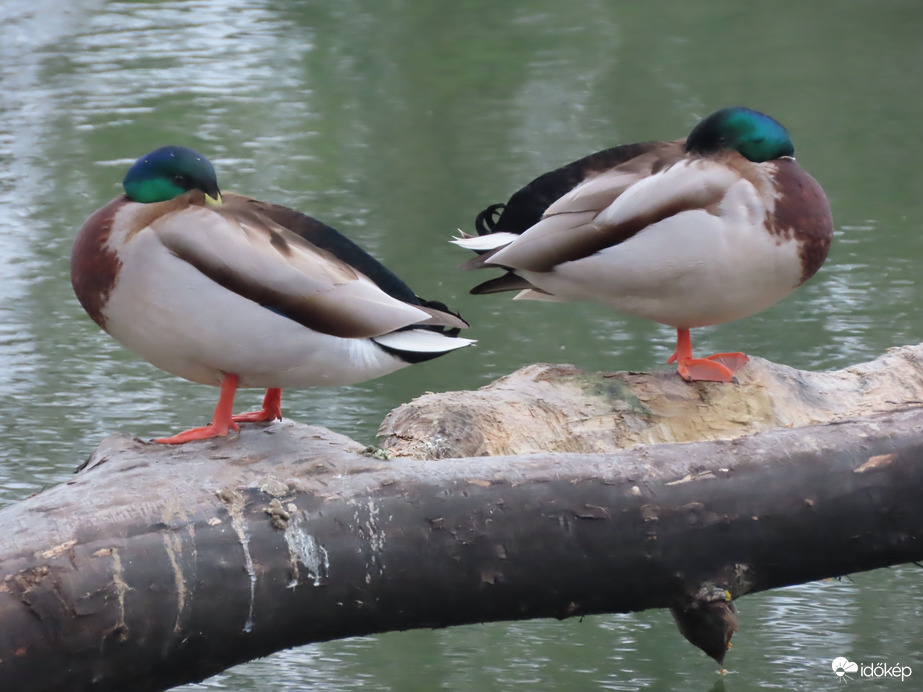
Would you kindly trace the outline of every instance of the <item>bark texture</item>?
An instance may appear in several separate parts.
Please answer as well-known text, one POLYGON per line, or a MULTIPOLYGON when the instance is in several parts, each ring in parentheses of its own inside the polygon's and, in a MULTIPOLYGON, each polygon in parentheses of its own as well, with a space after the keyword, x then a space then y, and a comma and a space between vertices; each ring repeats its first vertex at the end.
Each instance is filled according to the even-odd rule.
MULTIPOLYGON (((0 690, 155 690, 206 677, 242 661, 304 643, 392 630, 504 620, 671 608, 684 635, 720 662, 736 623, 731 601, 750 592, 923 559, 923 408, 908 405, 920 386, 915 349, 899 349, 870 364, 838 373, 810 375, 757 361, 745 370, 741 385, 686 385, 662 375, 589 376, 572 370, 525 369, 538 391, 521 404, 508 391, 512 377, 478 393, 502 391, 487 424, 511 420, 502 444, 536 445, 556 419, 555 439, 580 439, 576 453, 562 443, 540 453, 487 457, 464 452, 472 439, 486 452, 479 414, 447 413, 444 428, 422 438, 435 457, 455 449, 455 457, 438 463, 410 458, 381 459, 331 431, 288 422, 245 426, 237 437, 168 448, 119 435, 107 438, 72 481, 0 511, 0 690), (723 440, 606 448, 603 438, 633 445, 651 438, 687 439, 698 426, 709 437, 731 437, 781 423, 784 427, 723 440), (836 422, 797 428, 785 427, 812 418, 836 422), (559 407, 583 411, 573 419, 560 416, 559 407), (750 368, 769 373, 761 383, 750 368)), ((396 426, 397 412, 387 422, 397 441, 418 439, 396 426)), ((453 394, 442 405, 454 407, 463 395, 453 394)))

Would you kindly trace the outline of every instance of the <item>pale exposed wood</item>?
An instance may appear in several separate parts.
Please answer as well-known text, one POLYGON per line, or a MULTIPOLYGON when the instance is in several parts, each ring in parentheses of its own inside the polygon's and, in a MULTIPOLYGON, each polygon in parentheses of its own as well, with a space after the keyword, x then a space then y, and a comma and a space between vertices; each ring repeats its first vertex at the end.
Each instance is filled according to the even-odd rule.
POLYGON ((572 452, 608 452, 637 445, 733 438, 775 428, 808 425, 897 410, 923 402, 923 345, 893 348, 876 360, 837 371, 825 372, 802 371, 755 357, 738 373, 739 384, 685 383, 672 370, 652 373, 588 373, 570 365, 537 364, 526 367, 477 390, 424 395, 390 412, 379 430, 379 444, 390 456, 429 459, 487 455, 511 455, 547 451, 572 452))

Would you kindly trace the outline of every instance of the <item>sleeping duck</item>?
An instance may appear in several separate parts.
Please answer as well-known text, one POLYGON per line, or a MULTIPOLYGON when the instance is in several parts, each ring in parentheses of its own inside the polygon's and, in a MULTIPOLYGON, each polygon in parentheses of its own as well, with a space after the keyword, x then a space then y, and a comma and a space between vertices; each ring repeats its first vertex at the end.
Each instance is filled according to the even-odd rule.
POLYGON ((518 289, 517 299, 568 301, 587 300, 677 328, 677 346, 671 358, 683 379, 728 382, 748 359, 743 353, 723 353, 701 358, 693 358, 689 329, 742 319, 772 306, 814 275, 826 258, 833 232, 830 209, 822 188, 793 158, 794 148, 786 128, 768 115, 743 107, 727 107, 707 116, 682 140, 630 144, 601 151, 542 175, 514 194, 506 204, 491 205, 476 218, 477 236, 463 234, 451 242, 479 253, 465 268, 496 267, 507 273, 473 288, 475 295, 518 289))
POLYGON ((411 364, 431 359, 474 343, 457 335, 468 324, 440 303, 420 300, 404 282, 339 232, 297 211, 235 194, 220 194, 214 168, 205 157, 188 148, 167 145, 142 157, 130 168, 123 181, 124 193, 94 213, 79 230, 71 256, 71 278, 76 295, 89 316, 114 338, 162 370, 194 382, 221 387, 212 423, 157 441, 171 445, 226 435, 241 422, 281 419, 281 388, 353 384, 382 376, 411 364), (267 389, 261 411, 233 415, 233 401, 237 387, 267 389))

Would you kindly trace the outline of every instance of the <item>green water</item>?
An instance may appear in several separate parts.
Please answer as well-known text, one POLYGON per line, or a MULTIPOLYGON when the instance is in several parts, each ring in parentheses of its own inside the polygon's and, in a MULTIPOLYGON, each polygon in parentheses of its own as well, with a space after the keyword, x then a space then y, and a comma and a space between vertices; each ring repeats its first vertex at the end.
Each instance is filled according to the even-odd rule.
MULTIPOLYGON (((476 213, 546 170, 615 143, 684 136, 701 115, 737 102, 771 113, 791 130, 800 163, 826 187, 838 230, 828 262, 808 285, 761 315, 694 334, 697 352, 741 350, 805 369, 839 368, 874 357, 890 346, 923 341, 923 197, 915 164, 923 152, 923 6, 916 0, 744 3, 618 2, 605 0, 308 2, 273 0, 193 1, 3 0, 0 17, 0 505, 64 480, 105 434, 120 430, 151 438, 209 420, 217 392, 159 372, 112 341, 85 316, 70 291, 68 262, 72 238, 85 217, 116 194, 128 163, 167 142, 197 147, 215 163, 222 187, 302 209, 347 233, 407 280, 424 297, 444 300, 470 321, 478 346, 358 387, 285 392, 285 414, 370 442, 386 411, 428 390, 471 389, 533 361, 570 362, 591 370, 655 369, 673 352, 672 330, 587 305, 511 304, 505 296, 469 297, 475 277, 453 270, 467 255, 445 243, 458 227, 470 230, 476 213)), ((742 621, 722 679, 714 664, 682 639, 665 612, 398 633, 305 647, 242 666, 188 689, 264 690, 677 690, 834 689, 840 682, 829 669, 833 657, 911 665, 923 677, 920 570, 909 566, 747 597, 738 603, 742 621)), ((851 688, 912 689, 911 682, 858 680, 851 688)), ((260 394, 245 391, 240 407, 257 404, 260 394)))

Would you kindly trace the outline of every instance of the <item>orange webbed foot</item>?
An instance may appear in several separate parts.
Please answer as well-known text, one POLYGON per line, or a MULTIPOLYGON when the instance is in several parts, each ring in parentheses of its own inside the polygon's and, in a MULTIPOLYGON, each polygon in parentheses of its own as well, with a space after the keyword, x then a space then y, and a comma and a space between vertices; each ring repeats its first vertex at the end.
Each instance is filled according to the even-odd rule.
POLYGON ((230 419, 235 422, 264 422, 282 419, 281 408, 281 389, 277 388, 269 388, 267 391, 260 411, 256 411, 233 415, 230 419))
POLYGON ((262 410, 232 415, 232 420, 238 423, 245 422, 263 422, 276 420, 282 418, 263 409, 262 410))
POLYGON ((239 432, 238 422, 260 422, 281 419, 281 388, 271 388, 267 390, 261 411, 232 415, 232 408, 239 378, 236 374, 228 373, 222 380, 221 391, 212 421, 209 425, 188 430, 168 438, 154 439, 157 444, 183 444, 187 442, 227 436, 229 431, 239 432))
POLYGON ((691 341, 688 329, 677 329, 677 347, 667 363, 677 363, 677 372, 685 381, 735 382, 735 373, 750 359, 744 354, 739 352, 731 353, 721 353, 702 358, 696 358, 692 357, 691 341))
POLYGON ((236 432, 240 429, 232 417, 233 402, 238 382, 238 376, 233 373, 227 373, 221 382, 219 400, 214 413, 212 422, 206 426, 191 429, 170 437, 155 439, 155 443, 166 444, 181 444, 192 441, 209 439, 227 436, 229 429, 236 432))
POLYGON ((232 421, 226 425, 218 425, 211 423, 206 426, 194 428, 177 434, 168 438, 158 438, 153 441, 162 444, 181 444, 192 441, 209 439, 227 436, 229 431, 239 432, 239 427, 232 421))
POLYGON ((677 372, 687 381, 735 382, 735 372, 749 360, 743 353, 723 353, 703 358, 689 358, 677 359, 677 372))

